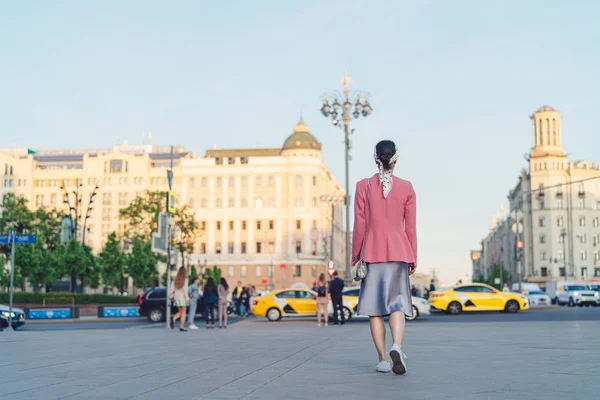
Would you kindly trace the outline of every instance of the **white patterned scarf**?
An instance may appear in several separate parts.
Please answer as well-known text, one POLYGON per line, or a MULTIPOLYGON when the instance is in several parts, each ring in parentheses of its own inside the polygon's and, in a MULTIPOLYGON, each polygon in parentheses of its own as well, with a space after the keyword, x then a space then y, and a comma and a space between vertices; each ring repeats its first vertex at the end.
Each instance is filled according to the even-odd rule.
MULTIPOLYGON (((378 158, 376 152, 374 157, 379 170, 378 175, 379 173, 379 180, 382 187, 383 194, 384 198, 387 198, 387 195, 391 192, 393 183, 393 168, 386 170, 383 165, 382 161, 378 158)), ((391 159, 389 163, 390 165, 396 162, 398 158, 398 153, 397 151, 391 159)))

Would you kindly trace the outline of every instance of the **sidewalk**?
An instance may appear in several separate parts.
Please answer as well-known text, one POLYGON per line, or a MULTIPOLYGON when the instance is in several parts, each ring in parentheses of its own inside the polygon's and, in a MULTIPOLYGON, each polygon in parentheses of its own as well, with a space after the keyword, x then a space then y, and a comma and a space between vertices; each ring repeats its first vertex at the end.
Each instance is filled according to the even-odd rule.
POLYGON ((408 324, 404 349, 408 356, 409 373, 405 376, 375 373, 376 357, 370 338, 368 322, 352 322, 342 327, 317 328, 313 321, 290 321, 271 323, 261 320, 244 320, 225 330, 201 330, 182 333, 165 329, 141 329, 44 332, 15 332, 9 335, 0 335, 2 382, 0 396, 10 399, 42 398, 46 400, 62 398, 85 399, 199 399, 304 400, 316 397, 327 399, 459 399, 474 400, 597 398, 599 388, 596 368, 600 355, 600 338, 597 334, 598 321, 557 322, 444 322, 418 321, 408 324))

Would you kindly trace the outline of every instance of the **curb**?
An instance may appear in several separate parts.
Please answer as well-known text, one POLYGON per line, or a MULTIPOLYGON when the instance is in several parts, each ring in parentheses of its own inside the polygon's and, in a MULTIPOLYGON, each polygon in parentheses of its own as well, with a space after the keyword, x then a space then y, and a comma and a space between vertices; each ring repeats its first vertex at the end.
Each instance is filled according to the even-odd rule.
POLYGON ((127 322, 147 320, 147 317, 130 317, 126 318, 91 318, 69 319, 43 320, 26 320, 26 324, 32 324, 30 325, 41 324, 45 324, 68 323, 86 323, 109 322, 127 322))

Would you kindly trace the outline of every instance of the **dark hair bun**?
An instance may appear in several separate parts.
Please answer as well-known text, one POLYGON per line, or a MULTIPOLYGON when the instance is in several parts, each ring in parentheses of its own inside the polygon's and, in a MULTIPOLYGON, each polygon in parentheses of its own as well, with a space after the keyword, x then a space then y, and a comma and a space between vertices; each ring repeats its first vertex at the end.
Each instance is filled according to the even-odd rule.
POLYGON ((396 153, 396 146, 394 142, 390 140, 384 140, 379 142, 376 146, 376 157, 381 163, 384 169, 389 170, 390 168, 390 161, 396 153))

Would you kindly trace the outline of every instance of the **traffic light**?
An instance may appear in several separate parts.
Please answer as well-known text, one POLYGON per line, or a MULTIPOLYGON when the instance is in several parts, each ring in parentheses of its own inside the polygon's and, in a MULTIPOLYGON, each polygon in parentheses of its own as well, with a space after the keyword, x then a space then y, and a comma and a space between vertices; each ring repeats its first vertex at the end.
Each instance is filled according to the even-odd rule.
POLYGON ((334 261, 332 260, 331 259, 328 263, 328 273, 331 277, 334 273, 335 271, 334 265, 334 261))
POLYGON ((518 240, 516 245, 517 249, 517 259, 519 262, 522 258, 523 254, 524 243, 523 240, 518 240))

